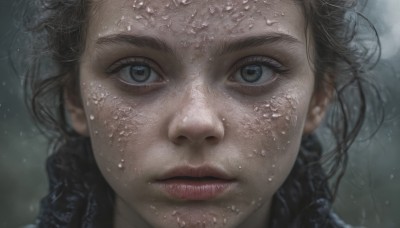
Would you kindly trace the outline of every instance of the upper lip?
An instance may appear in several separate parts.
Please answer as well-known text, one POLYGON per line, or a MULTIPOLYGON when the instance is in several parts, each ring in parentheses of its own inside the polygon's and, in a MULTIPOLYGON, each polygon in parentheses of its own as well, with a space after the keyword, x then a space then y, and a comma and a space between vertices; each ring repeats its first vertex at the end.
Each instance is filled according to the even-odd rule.
POLYGON ((213 178, 225 180, 233 180, 233 178, 229 176, 226 172, 216 167, 209 166, 205 165, 205 166, 194 167, 190 166, 182 166, 173 168, 169 170, 162 175, 158 179, 158 181, 163 181, 174 178, 179 178, 183 177, 192 178, 213 178))

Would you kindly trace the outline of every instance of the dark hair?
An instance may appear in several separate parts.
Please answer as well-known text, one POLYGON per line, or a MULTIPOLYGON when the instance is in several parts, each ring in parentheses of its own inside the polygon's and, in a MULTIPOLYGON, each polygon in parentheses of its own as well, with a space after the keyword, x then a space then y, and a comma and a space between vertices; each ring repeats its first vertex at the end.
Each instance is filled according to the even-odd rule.
MULTIPOLYGON (((378 35, 372 24, 359 12, 361 1, 353 0, 296 0, 303 7, 307 22, 306 34, 310 34, 315 48, 314 55, 309 57, 313 62, 316 81, 316 89, 323 90, 329 86, 334 88, 333 100, 326 121, 327 128, 330 129, 335 140, 335 148, 324 153, 318 138, 315 133, 303 136, 300 151, 291 173, 274 197, 270 223, 271 227, 340 227, 342 224, 332 212, 332 205, 341 179, 346 169, 349 148, 356 138, 365 120, 365 114, 369 104, 375 104, 369 98, 376 97, 377 91, 366 78, 380 58, 380 45, 378 35), (368 92, 375 95, 367 97, 368 92)), ((39 220, 39 227, 109 227, 112 223, 114 194, 100 173, 94 160, 90 145, 90 139, 78 135, 68 124, 64 102, 64 94, 79 94, 78 78, 79 74, 80 57, 84 49, 89 10, 94 7, 90 0, 37 0, 28 2, 31 6, 24 16, 26 28, 31 36, 32 51, 27 56, 27 66, 25 76, 25 85, 26 99, 32 113, 45 134, 49 136, 52 142, 51 155, 47 161, 47 170, 50 181, 49 194, 42 199, 39 220)), ((77 104, 81 103, 79 96, 72 96, 77 104)))

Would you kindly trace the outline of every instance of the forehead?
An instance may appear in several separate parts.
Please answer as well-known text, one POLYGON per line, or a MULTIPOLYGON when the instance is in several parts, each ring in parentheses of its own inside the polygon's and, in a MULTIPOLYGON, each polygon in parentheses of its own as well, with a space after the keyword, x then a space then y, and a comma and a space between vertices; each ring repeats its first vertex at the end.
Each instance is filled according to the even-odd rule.
POLYGON ((98 0, 93 3, 91 10, 89 21, 89 34, 100 36, 112 34, 118 32, 130 32, 139 35, 161 35, 166 39, 171 38, 175 41, 187 41, 210 40, 233 37, 238 37, 256 33, 280 32, 289 34, 295 37, 301 41, 305 40, 304 29, 305 25, 303 12, 301 7, 297 1, 291 0, 231 0, 227 1, 211 0, 118 0, 98 0))

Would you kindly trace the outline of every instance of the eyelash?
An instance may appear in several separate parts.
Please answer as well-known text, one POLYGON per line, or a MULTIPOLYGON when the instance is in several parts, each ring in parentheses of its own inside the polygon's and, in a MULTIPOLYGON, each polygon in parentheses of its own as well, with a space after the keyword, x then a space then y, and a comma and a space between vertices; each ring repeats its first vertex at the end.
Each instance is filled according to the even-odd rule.
POLYGON ((106 70, 106 73, 109 74, 115 74, 122 70, 123 68, 134 65, 135 64, 141 64, 149 66, 149 67, 157 73, 161 75, 161 74, 156 70, 160 68, 151 60, 144 57, 130 57, 132 58, 127 58, 116 61, 114 64, 112 64, 110 68, 106 70))
POLYGON ((276 74, 282 75, 286 74, 289 70, 289 69, 277 61, 267 57, 261 56, 250 56, 252 57, 247 57, 238 61, 238 62, 234 64, 233 72, 236 72, 242 68, 249 65, 255 65, 260 64, 272 69, 276 74))

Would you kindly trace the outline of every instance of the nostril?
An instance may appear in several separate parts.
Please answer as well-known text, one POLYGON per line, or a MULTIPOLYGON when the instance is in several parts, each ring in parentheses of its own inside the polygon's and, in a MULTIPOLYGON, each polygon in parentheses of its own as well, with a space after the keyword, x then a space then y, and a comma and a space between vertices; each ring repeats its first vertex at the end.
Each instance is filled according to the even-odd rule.
POLYGON ((187 139, 187 137, 180 135, 182 136, 178 136, 176 139, 177 144, 178 143, 182 143, 183 142, 187 139))
POLYGON ((209 136, 204 139, 210 143, 214 143, 218 142, 218 138, 214 136, 209 136))

